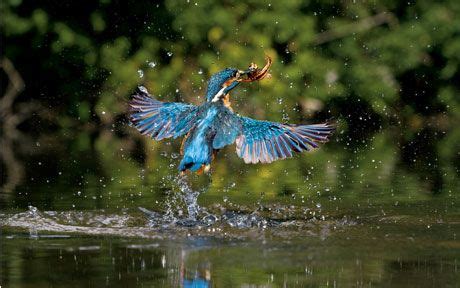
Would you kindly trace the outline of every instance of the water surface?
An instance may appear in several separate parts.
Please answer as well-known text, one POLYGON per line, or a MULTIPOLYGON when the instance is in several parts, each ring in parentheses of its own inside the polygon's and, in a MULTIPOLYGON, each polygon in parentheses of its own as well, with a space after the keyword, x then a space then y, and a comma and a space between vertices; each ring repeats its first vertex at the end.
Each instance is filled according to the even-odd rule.
POLYGON ((134 155, 124 151, 122 143, 112 138, 98 138, 92 149, 59 149, 53 154, 32 156, 27 163, 28 179, 8 194, 2 194, 1 230, 1 284, 8 287, 351 287, 458 287, 460 282, 459 262, 460 258, 460 209, 458 203, 458 179, 454 167, 447 161, 433 169, 439 173, 427 173, 431 160, 427 159, 418 166, 401 162, 397 147, 385 144, 391 143, 390 137, 383 133, 365 145, 352 148, 338 145, 307 155, 269 165, 244 165, 228 150, 222 151, 211 176, 177 176, 177 143, 156 146, 140 160, 134 155))

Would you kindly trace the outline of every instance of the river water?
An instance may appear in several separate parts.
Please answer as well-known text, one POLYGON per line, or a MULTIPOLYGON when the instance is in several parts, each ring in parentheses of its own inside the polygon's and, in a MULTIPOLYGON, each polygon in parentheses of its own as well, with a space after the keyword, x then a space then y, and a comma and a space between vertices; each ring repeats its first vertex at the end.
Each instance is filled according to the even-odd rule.
POLYGON ((178 159, 176 144, 147 148, 147 156, 140 158, 125 151, 122 141, 101 137, 91 146, 75 147, 71 141, 69 151, 53 142, 40 144, 51 149, 32 156, 26 161, 27 178, 11 192, 2 195, 0 218, 1 227, 1 287, 458 287, 460 282, 460 210, 458 202, 458 178, 455 167, 439 158, 437 168, 425 169, 432 160, 426 158, 419 166, 402 161, 397 148, 388 144, 392 139, 382 135, 362 147, 352 148, 331 143, 331 148, 270 165, 242 165, 230 150, 220 152, 211 175, 178 177, 176 170, 178 159))

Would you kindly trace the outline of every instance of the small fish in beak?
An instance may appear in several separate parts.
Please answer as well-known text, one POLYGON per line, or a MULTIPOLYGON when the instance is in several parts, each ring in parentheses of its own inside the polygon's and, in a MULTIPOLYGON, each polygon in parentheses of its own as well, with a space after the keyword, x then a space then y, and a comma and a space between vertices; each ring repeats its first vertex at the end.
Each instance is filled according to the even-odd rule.
POLYGON ((251 63, 248 69, 248 70, 240 72, 241 76, 248 76, 245 78, 240 78, 236 81, 245 82, 252 82, 261 80, 265 78, 269 78, 272 76, 271 75, 268 71, 272 63, 272 59, 270 57, 266 56, 266 62, 265 66, 261 69, 258 68, 257 64, 253 63, 251 63))

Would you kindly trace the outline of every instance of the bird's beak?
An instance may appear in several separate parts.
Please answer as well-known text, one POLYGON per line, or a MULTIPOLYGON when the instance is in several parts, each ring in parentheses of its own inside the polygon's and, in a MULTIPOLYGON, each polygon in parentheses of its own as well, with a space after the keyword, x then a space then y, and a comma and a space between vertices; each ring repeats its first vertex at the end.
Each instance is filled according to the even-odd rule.
POLYGON ((241 82, 244 81, 245 77, 248 78, 248 75, 252 72, 254 71, 250 69, 246 70, 238 70, 237 77, 236 75, 235 81, 241 82))
POLYGON ((239 70, 238 72, 240 76, 248 75, 249 74, 255 71, 255 69, 254 68, 250 68, 246 70, 239 70))

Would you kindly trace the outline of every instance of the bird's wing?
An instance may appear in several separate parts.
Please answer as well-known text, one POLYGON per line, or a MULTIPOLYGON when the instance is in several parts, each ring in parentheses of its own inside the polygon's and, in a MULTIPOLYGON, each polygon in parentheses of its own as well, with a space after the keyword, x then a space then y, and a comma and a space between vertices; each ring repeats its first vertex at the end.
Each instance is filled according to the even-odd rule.
POLYGON ((193 126, 197 117, 197 106, 183 103, 172 102, 170 103, 158 101, 152 97, 144 87, 139 87, 133 97, 129 104, 131 108, 130 122, 144 135, 147 135, 153 139, 158 140, 171 137, 175 138, 186 134, 193 126))
POLYGON ((327 123, 310 125, 292 125, 266 121, 260 121, 245 117, 240 117, 242 125, 241 133, 236 139, 236 148, 238 156, 244 159, 245 163, 270 163, 276 160, 292 157, 294 152, 308 151, 318 147, 318 143, 325 142, 335 129, 333 125, 327 123))

